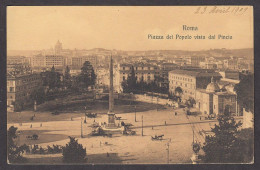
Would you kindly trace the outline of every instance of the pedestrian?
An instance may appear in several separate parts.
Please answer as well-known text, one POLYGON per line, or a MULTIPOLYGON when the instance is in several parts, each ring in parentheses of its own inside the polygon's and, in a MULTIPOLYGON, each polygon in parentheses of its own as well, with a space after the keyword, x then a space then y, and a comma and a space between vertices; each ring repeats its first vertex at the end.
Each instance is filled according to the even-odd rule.
POLYGON ((166 126, 166 122, 165 120, 165 124, 166 126))
POLYGON ((32 123, 30 127, 31 129, 32 127, 32 123))
POLYGON ((71 116, 71 121, 73 121, 73 118, 71 116))
POLYGON ((107 157, 109 157, 109 153, 107 151, 107 157))
POLYGON ((153 127, 152 125, 152 129, 153 131, 153 127))
POLYGON ((42 127, 42 123, 41 122, 40 127, 42 127))
POLYGON ((201 116, 200 119, 201 121, 201 116))

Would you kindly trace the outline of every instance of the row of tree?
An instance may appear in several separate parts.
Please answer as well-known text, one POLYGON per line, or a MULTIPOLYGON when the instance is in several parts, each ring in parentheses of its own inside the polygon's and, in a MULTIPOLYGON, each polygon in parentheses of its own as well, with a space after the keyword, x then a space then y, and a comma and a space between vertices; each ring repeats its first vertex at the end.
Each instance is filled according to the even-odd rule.
POLYGON ((64 74, 57 72, 54 66, 52 67, 50 71, 42 72, 41 75, 43 82, 43 87, 40 88, 31 93, 31 99, 35 100, 38 104, 43 103, 48 97, 46 96, 53 96, 53 95, 58 93, 60 88, 61 89, 65 89, 68 91, 77 91, 89 89, 87 88, 96 84, 96 75, 92 66, 89 61, 86 61, 83 65, 81 69, 81 73, 79 75, 75 76, 71 76, 70 72, 70 68, 67 66, 65 70, 64 74), (46 92, 44 87, 48 87, 46 92))

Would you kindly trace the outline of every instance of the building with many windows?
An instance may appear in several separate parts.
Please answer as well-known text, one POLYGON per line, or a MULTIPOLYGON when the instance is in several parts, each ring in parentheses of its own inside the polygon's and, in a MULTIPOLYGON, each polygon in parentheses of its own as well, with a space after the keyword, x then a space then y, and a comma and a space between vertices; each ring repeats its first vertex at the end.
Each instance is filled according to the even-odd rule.
POLYGON ((143 81, 147 83, 149 83, 155 80, 155 76, 159 74, 159 71, 157 67, 151 64, 145 63, 135 63, 133 64, 118 64, 117 69, 115 69, 119 71, 115 72, 115 73, 117 77, 116 80, 117 86, 121 87, 122 82, 127 80, 128 77, 131 72, 131 68, 133 67, 134 69, 135 75, 137 79, 137 82, 143 81))
POLYGON ((66 65, 65 60, 66 59, 62 56, 58 55, 44 55, 38 54, 40 55, 36 55, 31 58, 31 66, 34 67, 45 67, 50 68, 54 66, 55 67, 60 67, 60 68, 65 66, 66 65))
POLYGON ((196 70, 185 70, 177 69, 179 70, 174 70, 169 72, 169 93, 171 94, 175 94, 175 89, 179 86, 182 90, 182 100, 186 100, 190 98, 196 99, 196 89, 198 88, 202 89, 206 89, 207 85, 211 82, 211 76, 212 78, 213 76, 216 81, 220 80, 221 76, 220 74, 212 70, 206 70, 200 69, 196 70))
POLYGON ((42 80, 40 74, 33 73, 31 74, 20 74, 16 75, 9 73, 7 76, 7 106, 10 107, 15 110, 20 110, 25 106, 29 104, 32 104, 33 102, 30 96, 32 93, 34 91, 42 87, 42 80))
POLYGON ((128 75, 131 73, 131 67, 135 68, 134 69, 135 74, 137 79, 137 81, 143 81, 148 83, 154 80, 155 76, 156 75, 158 74, 158 70, 156 66, 149 64, 139 63, 136 63, 132 64, 120 64, 119 66, 120 78, 120 82, 127 80, 128 75))

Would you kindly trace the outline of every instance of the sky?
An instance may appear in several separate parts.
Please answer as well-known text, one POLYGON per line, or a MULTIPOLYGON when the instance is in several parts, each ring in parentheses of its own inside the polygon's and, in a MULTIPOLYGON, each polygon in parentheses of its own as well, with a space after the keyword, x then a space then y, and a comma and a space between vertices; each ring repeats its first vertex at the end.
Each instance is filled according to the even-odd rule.
MULTIPOLYGON (((154 7, 142 6, 119 6, 115 7, 111 6, 40 6, 9 6, 7 9, 7 50, 36 50, 49 49, 55 45, 58 40, 63 43, 63 49, 85 49, 100 48, 122 50, 206 50, 212 48, 226 48, 230 49, 249 48, 253 48, 253 8, 242 6, 230 6, 229 13, 209 13, 216 7, 212 6, 208 6, 205 13, 201 14, 203 6, 198 14, 195 13, 198 7, 194 6, 189 7, 159 6, 154 7), (210 34, 217 36, 219 34, 232 36, 232 40, 208 40, 210 39, 200 40, 178 40, 174 39, 170 40, 164 39, 148 39, 148 34, 165 36, 169 34, 176 36, 176 34, 193 36, 198 35, 205 35, 206 39, 210 34), (183 31, 183 25, 198 27, 198 31, 183 31), (241 10, 241 12, 233 13, 237 9, 241 10)), ((227 6, 218 6, 217 10, 227 9, 227 6)))

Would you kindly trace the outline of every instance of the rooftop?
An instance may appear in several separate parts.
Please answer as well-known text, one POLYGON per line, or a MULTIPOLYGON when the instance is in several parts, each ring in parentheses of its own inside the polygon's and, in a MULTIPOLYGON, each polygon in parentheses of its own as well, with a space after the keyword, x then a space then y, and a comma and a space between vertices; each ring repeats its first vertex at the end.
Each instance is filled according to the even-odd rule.
POLYGON ((192 70, 194 71, 187 70, 183 70, 177 69, 179 70, 173 70, 168 73, 173 74, 178 74, 191 76, 198 77, 222 77, 218 72, 216 72, 209 70, 197 70, 199 71, 192 70))

